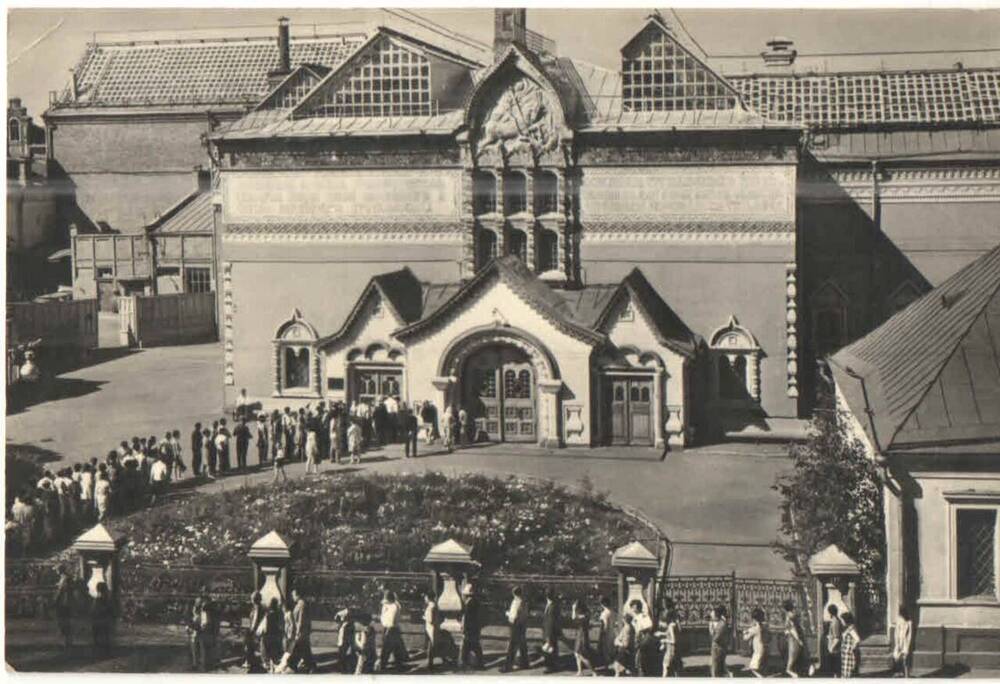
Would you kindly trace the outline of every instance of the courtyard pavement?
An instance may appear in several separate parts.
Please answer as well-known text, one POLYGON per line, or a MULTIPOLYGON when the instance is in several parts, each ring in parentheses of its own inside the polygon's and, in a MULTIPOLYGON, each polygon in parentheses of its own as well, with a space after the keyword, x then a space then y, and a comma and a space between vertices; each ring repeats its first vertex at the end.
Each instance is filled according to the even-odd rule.
MULTIPOLYGON (((428 449, 422 444, 419 459, 403 460, 399 446, 369 452, 361 467, 378 472, 407 472, 420 471, 513 473, 544 478, 579 487, 586 477, 597 491, 605 491, 614 501, 641 510, 674 542, 673 574, 726 574, 734 571, 744 577, 784 578, 790 576, 790 566, 768 547, 777 535, 779 497, 771 488, 776 476, 790 467, 781 445, 730 444, 674 451, 661 463, 659 451, 637 448, 573 448, 549 450, 511 445, 476 446, 446 455, 438 445, 428 449)), ((113 355, 109 359, 58 377, 56 384, 71 383, 76 390, 6 417, 6 443, 22 444, 51 451, 52 464, 76 462, 104 454, 122 439, 137 435, 162 435, 167 428, 181 430, 185 444, 194 421, 208 422, 221 415, 221 347, 217 344, 155 348, 113 355)), ((268 472, 248 476, 233 476, 197 487, 201 491, 212 491, 270 479, 268 472)), ((290 477, 301 476, 305 466, 297 463, 286 468, 290 477)), ((348 468, 322 464, 324 473, 348 468)))

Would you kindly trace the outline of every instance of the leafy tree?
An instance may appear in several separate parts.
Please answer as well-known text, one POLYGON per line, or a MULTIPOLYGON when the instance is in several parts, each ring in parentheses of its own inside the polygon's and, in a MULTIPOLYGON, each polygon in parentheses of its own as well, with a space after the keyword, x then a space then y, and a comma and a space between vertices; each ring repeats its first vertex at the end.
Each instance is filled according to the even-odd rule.
POLYGON ((800 576, 808 575, 807 562, 810 555, 834 543, 858 563, 865 581, 881 582, 884 576, 885 539, 882 488, 877 466, 867 455, 862 443, 847 431, 844 417, 834 411, 817 411, 807 440, 788 447, 795 467, 792 471, 778 477, 774 487, 782 496, 782 514, 779 529, 781 538, 775 545, 776 550, 791 562, 800 576))

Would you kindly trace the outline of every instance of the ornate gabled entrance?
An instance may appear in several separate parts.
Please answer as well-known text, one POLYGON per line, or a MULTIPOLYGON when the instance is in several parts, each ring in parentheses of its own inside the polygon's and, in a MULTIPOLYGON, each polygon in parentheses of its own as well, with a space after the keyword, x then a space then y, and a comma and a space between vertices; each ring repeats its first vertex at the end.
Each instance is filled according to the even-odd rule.
POLYGON ((462 405, 468 412, 475 426, 476 437, 494 441, 533 442, 537 440, 536 424, 537 420, 535 379, 534 369, 526 353, 522 350, 510 345, 499 344, 479 350, 469 357, 460 376, 463 396, 462 405))

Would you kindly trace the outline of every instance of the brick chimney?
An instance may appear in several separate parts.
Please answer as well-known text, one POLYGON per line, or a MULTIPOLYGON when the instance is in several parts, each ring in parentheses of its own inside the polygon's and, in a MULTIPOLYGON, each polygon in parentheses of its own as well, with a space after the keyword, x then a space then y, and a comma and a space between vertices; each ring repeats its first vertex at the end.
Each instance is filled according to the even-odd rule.
POLYGON ((288 17, 280 17, 278 21, 278 34, 277 41, 279 57, 279 63, 278 67, 268 73, 268 77, 269 87, 273 88, 291 73, 289 22, 288 17))
POLYGON ((775 37, 766 42, 767 49, 760 54, 767 67, 785 67, 790 66, 794 63, 797 53, 792 40, 784 37, 775 37))
POLYGON ((499 57, 507 48, 510 44, 515 43, 525 47, 527 34, 526 23, 526 9, 508 8, 496 8, 494 12, 494 57, 499 57))

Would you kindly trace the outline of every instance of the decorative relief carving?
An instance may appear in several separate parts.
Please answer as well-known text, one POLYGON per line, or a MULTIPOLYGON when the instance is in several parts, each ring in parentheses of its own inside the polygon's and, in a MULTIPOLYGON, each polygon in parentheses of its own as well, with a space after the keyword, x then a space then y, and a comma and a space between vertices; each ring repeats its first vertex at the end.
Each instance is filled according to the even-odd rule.
POLYGON ((799 396, 798 380, 797 373, 798 346, 797 323, 798 319, 797 308, 797 267, 795 263, 788 263, 785 268, 786 274, 786 353, 787 360, 786 371, 786 388, 787 396, 794 398, 799 396))
POLYGON ((542 155, 556 150, 560 142, 559 127, 547 94, 536 82, 524 76, 519 76, 499 96, 496 101, 483 117, 479 139, 476 145, 477 155, 493 153, 508 161, 514 155, 525 154, 536 160, 542 155))
POLYGON ((645 231, 625 231, 603 232, 585 229, 579 237, 580 242, 593 243, 633 243, 640 242, 675 243, 734 243, 745 242, 792 245, 796 242, 794 231, 782 232, 746 232, 708 231, 696 232, 692 231, 675 232, 665 228, 659 232, 645 231))
MULTIPOLYGON (((883 169, 878 178, 878 196, 882 202, 991 201, 1000 200, 1000 169, 979 167, 965 168, 933 169, 883 169)), ((800 193, 804 198, 813 202, 839 202, 851 200, 861 203, 871 202, 872 196, 872 177, 870 169, 834 169, 823 173, 809 173, 802 178, 800 193)))
POLYGON ((675 147, 659 144, 637 147, 612 145, 605 146, 591 145, 581 146, 578 155, 578 164, 584 166, 649 164, 653 165, 675 163, 706 162, 710 163, 727 162, 755 162, 784 161, 790 163, 795 161, 794 153, 791 148, 784 146, 748 147, 709 146, 695 147, 675 147))

